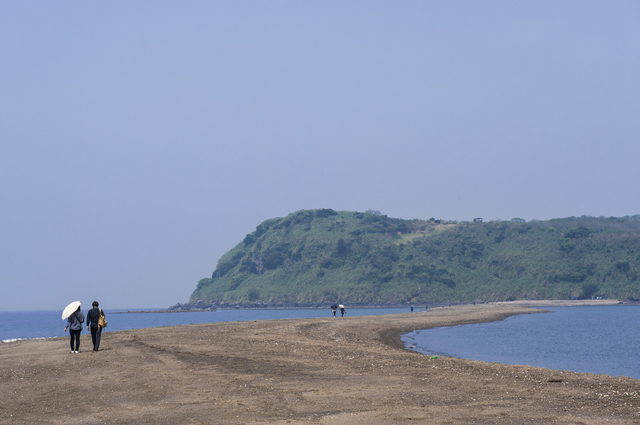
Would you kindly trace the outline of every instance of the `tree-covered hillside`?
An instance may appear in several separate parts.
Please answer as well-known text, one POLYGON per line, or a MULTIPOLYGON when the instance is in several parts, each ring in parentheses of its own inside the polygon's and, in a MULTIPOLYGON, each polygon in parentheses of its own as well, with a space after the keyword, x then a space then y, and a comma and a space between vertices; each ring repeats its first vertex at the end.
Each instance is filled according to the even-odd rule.
POLYGON ((211 277, 200 280, 190 302, 201 300, 208 304, 295 305, 341 302, 353 304, 381 303, 385 304, 514 300, 521 299, 565 299, 598 296, 622 299, 640 299, 640 216, 613 218, 576 217, 532 222, 517 219, 507 222, 466 222, 456 223, 438 220, 408 220, 392 218, 373 212, 338 212, 328 209, 299 211, 282 218, 266 220, 220 259, 211 277))

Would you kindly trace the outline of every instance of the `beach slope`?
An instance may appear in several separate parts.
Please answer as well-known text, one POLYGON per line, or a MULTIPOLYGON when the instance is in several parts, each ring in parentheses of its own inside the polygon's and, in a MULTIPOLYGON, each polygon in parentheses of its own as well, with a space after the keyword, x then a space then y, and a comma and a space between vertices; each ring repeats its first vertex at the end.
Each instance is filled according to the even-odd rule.
POLYGON ((398 336, 412 330, 466 323, 499 320, 510 315, 540 312, 526 307, 499 304, 455 307, 397 315, 202 324, 104 333, 101 352, 91 352, 90 336, 84 332, 80 354, 69 354, 67 338, 0 343, 0 423, 15 424, 268 424, 447 424, 496 423, 505 424, 640 424, 640 381, 635 379, 556 371, 523 366, 513 366, 441 357, 435 359, 404 349, 398 336))

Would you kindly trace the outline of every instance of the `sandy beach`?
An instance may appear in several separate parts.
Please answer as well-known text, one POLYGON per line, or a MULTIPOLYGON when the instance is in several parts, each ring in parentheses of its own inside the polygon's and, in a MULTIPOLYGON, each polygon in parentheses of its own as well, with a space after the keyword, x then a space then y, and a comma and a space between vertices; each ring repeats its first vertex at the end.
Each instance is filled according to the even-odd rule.
POLYGON ((67 338, 0 343, 0 424, 337 424, 461 424, 484 423, 517 424, 640 424, 640 380, 439 357, 435 359, 404 349, 399 335, 418 329, 502 319, 511 315, 541 312, 523 305, 492 304, 438 308, 427 311, 393 315, 202 324, 104 333, 100 352, 92 353, 90 335, 84 330, 79 354, 69 354, 67 338))

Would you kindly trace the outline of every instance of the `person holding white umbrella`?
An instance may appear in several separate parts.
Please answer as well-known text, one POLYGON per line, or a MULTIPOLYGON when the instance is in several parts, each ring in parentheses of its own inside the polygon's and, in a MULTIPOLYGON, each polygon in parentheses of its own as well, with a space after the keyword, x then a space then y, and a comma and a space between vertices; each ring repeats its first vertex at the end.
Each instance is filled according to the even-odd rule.
POLYGON ((65 333, 69 328, 70 336, 70 341, 71 353, 79 353, 80 340, 80 336, 82 329, 82 324, 85 319, 80 307, 81 304, 78 300, 69 304, 64 310, 62 314, 62 319, 67 319, 67 325, 64 329, 65 333))

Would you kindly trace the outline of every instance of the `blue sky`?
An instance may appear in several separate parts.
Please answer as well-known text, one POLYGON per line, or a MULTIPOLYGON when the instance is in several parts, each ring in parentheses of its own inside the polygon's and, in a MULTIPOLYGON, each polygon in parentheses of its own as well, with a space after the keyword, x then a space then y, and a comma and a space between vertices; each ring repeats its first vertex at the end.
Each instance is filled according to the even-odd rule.
POLYGON ((311 208, 359 211, 374 209, 398 218, 489 219, 549 219, 575 215, 618 216, 640 214, 640 2, 544 1, 268 2, 30 2, 0 2, 0 280, 3 287, 0 310, 62 309, 69 301, 81 300, 86 307, 97 298, 105 308, 159 308, 186 301, 200 278, 210 276, 219 258, 264 220, 311 208))

